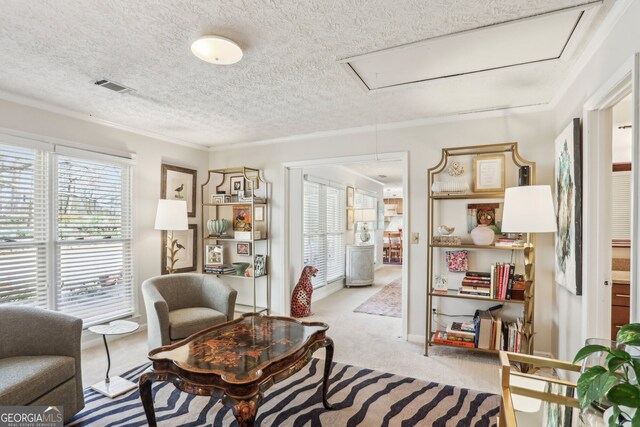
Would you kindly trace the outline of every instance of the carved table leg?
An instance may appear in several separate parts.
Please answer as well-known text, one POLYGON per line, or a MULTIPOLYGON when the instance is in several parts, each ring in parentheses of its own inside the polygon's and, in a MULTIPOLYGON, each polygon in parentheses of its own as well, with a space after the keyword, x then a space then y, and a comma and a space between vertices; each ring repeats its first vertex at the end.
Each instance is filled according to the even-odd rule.
POLYGON ((259 393, 247 399, 236 399, 225 394, 222 399, 224 405, 231 408, 234 415, 240 427, 252 427, 254 426, 257 410, 262 400, 262 394, 259 393))
POLYGON ((329 375, 331 370, 334 350, 333 342, 330 338, 326 338, 327 345, 326 346, 326 351, 324 371, 323 380, 323 390, 322 394, 324 407, 329 410, 333 409, 332 405, 328 402, 327 398, 328 386, 329 375))
POLYGON ((157 425, 155 415, 152 391, 151 386, 155 378, 154 374, 146 373, 140 376, 139 385, 140 398, 142 402, 149 427, 156 427, 157 425))

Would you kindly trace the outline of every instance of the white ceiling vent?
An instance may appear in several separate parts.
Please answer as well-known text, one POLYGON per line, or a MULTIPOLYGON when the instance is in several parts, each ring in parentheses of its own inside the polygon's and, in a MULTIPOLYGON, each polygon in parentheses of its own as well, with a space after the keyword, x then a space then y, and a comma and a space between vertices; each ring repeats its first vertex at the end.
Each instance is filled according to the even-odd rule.
POLYGON ((134 91, 134 89, 127 87, 123 85, 110 80, 102 79, 103 80, 98 80, 93 83, 96 85, 101 86, 110 90, 120 93, 126 93, 134 91))
POLYGON ((559 59, 562 55, 586 10, 601 1, 591 1, 580 6, 457 33, 445 35, 417 42, 356 56, 339 61, 348 72, 368 90, 373 90, 400 86, 534 63, 559 59))

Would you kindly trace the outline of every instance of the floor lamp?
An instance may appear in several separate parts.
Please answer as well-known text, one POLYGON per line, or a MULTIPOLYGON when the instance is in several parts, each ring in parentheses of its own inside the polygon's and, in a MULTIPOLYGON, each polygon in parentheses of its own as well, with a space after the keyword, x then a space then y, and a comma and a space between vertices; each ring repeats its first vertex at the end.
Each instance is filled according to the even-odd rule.
POLYGON ((528 316, 524 319, 523 338, 523 348, 531 355, 533 349, 534 283, 534 248, 531 233, 557 232, 557 225, 555 212, 550 185, 533 185, 508 188, 505 192, 503 216, 501 228, 502 233, 526 233, 527 237, 524 249, 525 265, 525 312, 528 316))
POLYGON ((158 230, 167 231, 167 241, 165 242, 167 254, 167 271, 170 275, 175 272, 175 264, 178 260, 176 256, 179 250, 185 248, 173 238, 173 231, 177 231, 188 230, 187 205, 186 201, 182 200, 174 200, 160 199, 158 204, 154 229, 158 230))

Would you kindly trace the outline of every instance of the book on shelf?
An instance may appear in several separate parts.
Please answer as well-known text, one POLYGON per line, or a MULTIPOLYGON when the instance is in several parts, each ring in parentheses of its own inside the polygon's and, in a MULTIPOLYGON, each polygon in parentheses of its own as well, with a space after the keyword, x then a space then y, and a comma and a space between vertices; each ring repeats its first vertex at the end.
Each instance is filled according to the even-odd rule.
POLYGON ((220 274, 235 274, 236 270, 230 265, 226 265, 224 264, 222 265, 205 265, 204 271, 207 273, 220 274))
POLYGON ((460 341, 449 338, 447 333, 443 331, 435 331, 433 338, 433 342, 443 344, 462 347, 470 348, 474 348, 474 342, 460 341))
POLYGON ((475 344, 477 348, 492 350, 502 350, 514 352, 521 352, 522 337, 524 324, 520 317, 513 322, 505 320, 498 316, 494 316, 490 311, 486 311, 478 310, 474 318, 477 332, 475 338, 475 344))
POLYGON ((448 325, 446 332, 455 336, 465 338, 469 338, 473 339, 475 336, 475 326, 473 322, 461 323, 463 322, 453 322, 448 325))

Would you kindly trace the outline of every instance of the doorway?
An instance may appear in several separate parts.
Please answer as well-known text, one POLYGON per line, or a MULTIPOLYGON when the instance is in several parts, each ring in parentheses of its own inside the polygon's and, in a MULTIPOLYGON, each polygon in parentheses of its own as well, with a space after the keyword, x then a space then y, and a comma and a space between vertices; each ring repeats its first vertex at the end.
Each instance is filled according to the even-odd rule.
MULTIPOLYGON (((407 169, 408 158, 406 153, 386 153, 373 155, 335 158, 288 163, 283 165, 286 186, 285 209, 288 213, 285 223, 288 245, 285 263, 291 289, 285 293, 284 307, 289 307, 291 292, 304 265, 309 262, 329 266, 328 261, 333 261, 332 280, 328 280, 328 273, 314 284, 312 307, 322 307, 326 315, 331 315, 323 300, 337 302, 328 308, 344 310, 346 306, 343 302, 349 300, 349 314, 388 285, 395 281, 395 292, 390 293, 398 297, 398 308, 399 314, 394 334, 402 338, 407 339, 408 274, 406 265, 384 266, 384 190, 388 180, 404 190, 408 182, 407 169), (331 224, 343 224, 342 236, 332 236, 334 244, 322 234, 334 230, 326 227, 331 224), (374 262, 361 264, 366 274, 370 270, 374 280, 369 280, 365 277, 356 277, 363 258, 371 258, 374 262), (334 194, 332 203, 324 195, 334 194), (321 213, 316 222, 314 210, 321 213)), ((409 249, 404 246, 400 257, 406 259, 409 249)), ((403 199, 401 212, 407 212, 407 201, 403 199)), ((406 229, 402 229, 402 235, 406 234, 406 229)))

